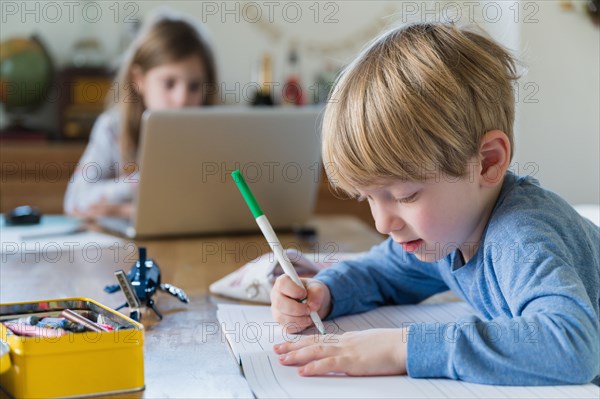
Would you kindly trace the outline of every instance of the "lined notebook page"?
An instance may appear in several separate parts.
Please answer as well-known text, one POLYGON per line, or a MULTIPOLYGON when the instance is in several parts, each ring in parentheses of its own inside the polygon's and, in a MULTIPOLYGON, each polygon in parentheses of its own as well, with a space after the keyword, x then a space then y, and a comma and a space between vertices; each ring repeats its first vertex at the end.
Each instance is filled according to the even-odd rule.
MULTIPOLYGON (((599 399, 600 387, 591 384, 575 386, 529 387, 511 387, 474 384, 445 379, 413 379, 406 376, 374 377, 349 377, 345 376, 301 377, 297 374, 297 367, 281 366, 272 350, 274 343, 297 339, 295 335, 284 335, 281 329, 273 320, 269 306, 219 305, 217 315, 224 333, 235 355, 241 362, 246 379, 257 398, 284 398, 288 397, 321 398, 363 398, 367 397, 424 398, 587 398, 599 399)), ((366 313, 342 317, 325 323, 327 331, 338 333, 376 328, 401 327, 413 322, 450 322, 477 312, 463 302, 453 303, 381 307, 366 313)), ((315 331, 307 330, 304 334, 311 334, 315 331)))

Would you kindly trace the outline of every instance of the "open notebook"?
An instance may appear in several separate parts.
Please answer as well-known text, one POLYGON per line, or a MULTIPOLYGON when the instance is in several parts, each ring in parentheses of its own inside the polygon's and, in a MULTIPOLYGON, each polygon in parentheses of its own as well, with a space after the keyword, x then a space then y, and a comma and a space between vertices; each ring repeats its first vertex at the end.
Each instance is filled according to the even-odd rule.
MULTIPOLYGON (((445 379, 414 379, 406 376, 372 377, 349 377, 345 376, 303 377, 299 376, 295 367, 281 366, 272 350, 273 345, 284 340, 282 330, 272 318, 269 306, 224 305, 220 304, 217 315, 222 330, 235 355, 241 363, 246 378, 256 398, 365 398, 369 397, 422 398, 600 398, 600 387, 591 384, 574 386, 530 387, 511 387, 474 384, 445 379)), ((325 323, 328 334, 377 328, 401 327, 411 322, 449 322, 477 312, 463 302, 438 304, 394 306, 384 307, 362 314, 342 317, 325 323)), ((308 329, 305 333, 310 334, 315 332, 308 329)))

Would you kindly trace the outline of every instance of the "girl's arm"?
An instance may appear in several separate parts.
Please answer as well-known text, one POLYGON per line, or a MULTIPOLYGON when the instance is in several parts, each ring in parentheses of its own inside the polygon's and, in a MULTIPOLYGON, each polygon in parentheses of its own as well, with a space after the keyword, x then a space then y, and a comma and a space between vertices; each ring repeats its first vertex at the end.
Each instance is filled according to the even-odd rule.
POLYGON ((72 214, 85 215, 90 212, 95 214, 99 210, 116 205, 126 204, 131 201, 138 181, 137 174, 126 176, 119 174, 123 167, 120 157, 119 146, 117 116, 116 112, 109 111, 101 115, 96 122, 92 131, 88 145, 69 182, 65 196, 64 205, 65 213, 72 214))

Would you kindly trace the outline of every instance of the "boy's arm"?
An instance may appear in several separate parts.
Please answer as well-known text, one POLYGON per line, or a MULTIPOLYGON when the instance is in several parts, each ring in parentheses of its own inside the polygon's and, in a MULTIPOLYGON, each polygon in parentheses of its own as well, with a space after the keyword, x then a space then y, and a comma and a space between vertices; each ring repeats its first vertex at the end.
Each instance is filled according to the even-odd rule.
POLYGON ((413 256, 403 251, 401 247, 389 239, 374 247, 368 252, 358 258, 341 262, 332 267, 322 271, 315 277, 326 284, 331 292, 332 300, 332 307, 329 318, 347 314, 359 313, 370 310, 378 306, 389 304, 405 304, 416 303, 434 294, 448 289, 438 272, 438 265, 421 262, 413 256))
MULTIPOLYGON (((488 251, 481 267, 485 268, 484 284, 478 286, 482 297, 498 315, 489 320, 472 317, 448 325, 434 324, 415 324, 408 329, 407 370, 411 377, 445 377, 480 383, 506 385, 550 385, 588 383, 600 372, 600 340, 597 297, 592 300, 581 277, 581 265, 572 265, 573 259, 566 251, 557 249, 556 242, 561 242, 561 238, 548 235, 543 242, 520 242, 514 252, 505 247, 502 255, 495 251, 488 251)), ((590 251, 589 265, 585 266, 590 279, 598 280, 598 258, 590 251)))

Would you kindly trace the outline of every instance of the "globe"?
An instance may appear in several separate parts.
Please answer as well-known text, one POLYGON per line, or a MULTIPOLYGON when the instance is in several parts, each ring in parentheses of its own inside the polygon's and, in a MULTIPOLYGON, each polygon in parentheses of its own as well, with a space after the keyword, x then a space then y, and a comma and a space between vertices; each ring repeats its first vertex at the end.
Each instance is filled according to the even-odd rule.
POLYGON ((41 42, 34 36, 30 38, 12 38, 0 43, 0 101, 4 104, 6 111, 20 113, 33 111, 42 105, 53 82, 53 67, 51 58, 41 42))

